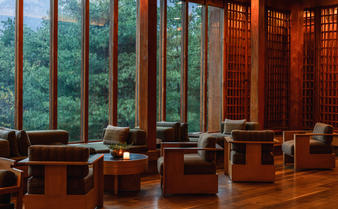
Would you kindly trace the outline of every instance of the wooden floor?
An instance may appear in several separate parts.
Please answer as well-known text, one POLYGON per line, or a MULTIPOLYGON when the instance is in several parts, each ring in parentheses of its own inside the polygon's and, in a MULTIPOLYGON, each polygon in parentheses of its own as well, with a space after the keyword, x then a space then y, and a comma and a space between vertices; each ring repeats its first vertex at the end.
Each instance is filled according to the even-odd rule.
POLYGON ((296 208, 309 209, 313 208, 317 209, 330 208, 338 208, 338 157, 336 160, 336 168, 333 170, 311 170, 299 172, 295 172, 290 168, 283 168, 282 163, 282 158, 278 155, 275 162, 277 166, 275 183, 232 183, 229 178, 223 175, 221 170, 219 173, 219 193, 215 195, 179 195, 167 197, 163 197, 161 192, 159 176, 155 175, 142 178, 141 192, 134 194, 120 194, 116 196, 106 193, 104 199, 104 209, 127 208, 143 208, 141 209, 160 208, 166 209, 173 208, 190 208, 195 209, 199 208, 203 209, 210 208, 225 208, 229 209, 234 208, 296 208))

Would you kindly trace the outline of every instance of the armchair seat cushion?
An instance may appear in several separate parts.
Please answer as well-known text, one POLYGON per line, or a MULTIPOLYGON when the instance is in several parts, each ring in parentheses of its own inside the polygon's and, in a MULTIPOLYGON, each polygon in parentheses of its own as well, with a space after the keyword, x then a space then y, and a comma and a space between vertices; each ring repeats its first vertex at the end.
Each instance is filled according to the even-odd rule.
MULTIPOLYGON (((310 153, 313 154, 327 154, 332 153, 332 149, 330 145, 327 145, 327 144, 314 139, 310 139, 310 153)), ((286 154, 290 156, 293 156, 294 154, 294 140, 290 140, 285 142, 282 144, 282 151, 286 154)))
MULTIPOLYGON (((188 174, 192 175, 197 174, 216 174, 216 167, 214 163, 206 161, 201 158, 199 154, 184 154, 184 174, 188 174)), ((162 176, 163 174, 163 168, 164 158, 162 157, 160 157, 157 162, 158 171, 162 176)))
MULTIPOLYGON (((246 157, 245 153, 238 152, 234 151, 231 151, 230 158, 232 164, 245 164, 246 162, 246 157)), ((270 165, 274 164, 274 163, 273 154, 272 156, 271 152, 264 152, 263 150, 261 161, 263 165, 270 165)))
MULTIPOLYGON (((85 194, 89 192, 93 187, 94 186, 93 169, 91 168, 90 167, 88 175, 83 178, 79 178, 69 177, 67 179, 67 194, 76 195, 85 194)), ((37 177, 33 176, 28 179, 28 193, 31 194, 44 194, 44 178, 42 177, 37 177)))

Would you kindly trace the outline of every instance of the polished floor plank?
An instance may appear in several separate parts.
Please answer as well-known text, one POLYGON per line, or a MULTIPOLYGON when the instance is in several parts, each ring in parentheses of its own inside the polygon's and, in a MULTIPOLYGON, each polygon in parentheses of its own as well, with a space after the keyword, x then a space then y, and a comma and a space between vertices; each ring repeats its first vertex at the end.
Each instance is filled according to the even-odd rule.
MULTIPOLYGON (((279 155, 276 159, 276 178, 275 183, 234 183, 230 181, 228 177, 223 175, 221 169, 219 172, 219 193, 215 195, 175 195, 167 197, 162 196, 160 185, 160 180, 158 175, 147 176, 142 178, 141 192, 137 193, 122 193, 117 196, 109 193, 105 193, 104 202, 104 209, 129 208, 135 208, 150 209, 157 208, 164 209, 177 208, 188 209, 225 208, 229 209, 236 208, 286 208, 290 209, 295 208, 305 208, 309 209, 314 208, 338 208, 338 168, 331 170, 310 170, 298 172, 294 172, 291 167, 284 168, 282 165, 282 159, 279 155)), ((338 163, 336 159, 336 168, 338 163)))

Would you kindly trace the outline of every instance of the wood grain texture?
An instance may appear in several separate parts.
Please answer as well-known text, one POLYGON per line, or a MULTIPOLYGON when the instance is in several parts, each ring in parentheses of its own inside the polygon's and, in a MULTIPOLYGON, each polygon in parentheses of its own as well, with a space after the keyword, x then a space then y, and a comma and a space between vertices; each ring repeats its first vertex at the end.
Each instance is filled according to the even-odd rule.
MULTIPOLYGON (((338 172, 338 168, 331 170, 317 170, 303 171, 295 173, 291 168, 284 168, 282 162, 282 156, 275 157, 276 172, 275 183, 233 183, 226 175, 219 175, 218 180, 219 190, 216 195, 177 195, 164 198, 161 193, 160 180, 158 175, 147 176, 142 178, 142 189, 139 193, 131 195, 127 194, 125 195, 113 196, 110 194, 105 194, 104 200, 104 209, 111 209, 124 208, 137 209, 141 208, 145 209, 162 208, 192 208, 196 209, 215 208, 225 208, 229 209, 248 208, 279 208, 283 209, 312 208, 336 208, 336 201, 338 198, 338 181, 337 176, 338 172)), ((220 170, 217 174, 222 174, 224 170, 220 170)))
POLYGON ((16 0, 16 7, 15 30, 15 116, 14 120, 16 129, 21 130, 23 127, 23 9, 23 0, 16 0))
POLYGON ((109 124, 116 126, 117 124, 117 118, 118 114, 117 110, 118 98, 118 0, 111 0, 110 3, 110 9, 111 13, 110 18, 110 29, 109 50, 110 54, 109 65, 109 124))

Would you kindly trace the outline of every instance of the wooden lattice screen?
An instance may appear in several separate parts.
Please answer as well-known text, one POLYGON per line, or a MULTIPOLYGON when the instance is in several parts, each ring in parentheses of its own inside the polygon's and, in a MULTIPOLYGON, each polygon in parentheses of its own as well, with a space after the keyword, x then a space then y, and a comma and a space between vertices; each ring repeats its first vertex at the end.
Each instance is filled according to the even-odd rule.
POLYGON ((226 11, 227 27, 226 29, 227 33, 226 61, 225 74, 225 111, 224 116, 225 118, 236 119, 250 118, 250 89, 251 55, 251 43, 250 26, 251 18, 250 13, 251 11, 250 6, 244 3, 227 3, 226 11))
POLYGON ((281 11, 277 11, 273 9, 267 9, 266 12, 266 57, 265 80, 265 128, 276 129, 284 129, 288 128, 289 88, 290 53, 290 16, 289 12, 281 11))
POLYGON ((327 8, 321 9, 321 16, 320 23, 321 21, 320 42, 320 59, 319 74, 318 78, 319 80, 318 84, 319 92, 319 101, 320 121, 330 124, 337 128, 338 126, 338 50, 337 30, 338 18, 338 7, 327 8))
POLYGON ((303 128, 307 129, 311 129, 314 124, 314 105, 315 107, 314 99, 315 87, 314 89, 315 83, 315 18, 315 14, 314 10, 304 10, 304 48, 303 67, 302 76, 303 80, 302 101, 302 122, 303 128))

